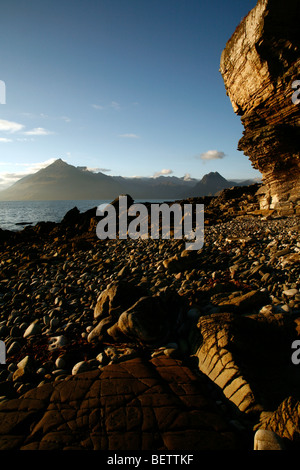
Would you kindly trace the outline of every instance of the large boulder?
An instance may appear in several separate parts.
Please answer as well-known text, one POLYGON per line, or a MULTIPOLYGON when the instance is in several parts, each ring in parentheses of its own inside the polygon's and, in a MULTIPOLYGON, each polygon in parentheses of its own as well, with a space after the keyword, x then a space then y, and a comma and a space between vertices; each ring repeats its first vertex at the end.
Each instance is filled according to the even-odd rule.
POLYGON ((299 385, 300 381, 298 372, 293 365, 291 359, 291 345, 297 335, 297 324, 292 317, 284 314, 261 313, 250 315, 245 315, 229 313, 221 313, 200 317, 198 324, 198 336, 194 336, 194 353, 199 360, 198 364, 200 371, 207 375, 220 389, 225 396, 239 411, 255 420, 259 419, 260 413, 264 411, 274 411, 286 397, 292 394, 300 399, 299 385))

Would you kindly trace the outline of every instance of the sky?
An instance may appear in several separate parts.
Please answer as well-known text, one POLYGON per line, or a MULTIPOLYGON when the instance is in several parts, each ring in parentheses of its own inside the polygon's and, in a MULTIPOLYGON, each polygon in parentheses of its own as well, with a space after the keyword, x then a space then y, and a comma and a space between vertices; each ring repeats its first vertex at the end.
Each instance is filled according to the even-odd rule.
POLYGON ((219 70, 221 53, 240 21, 256 4, 255 0, 125 0, 10 0, 1 3, 0 34, 0 189, 4 189, 26 174, 35 172, 59 158, 74 166, 81 166, 110 175, 154 177, 164 175, 201 179, 206 172, 217 171, 227 179, 245 179, 261 177, 260 173, 253 169, 249 159, 236 148, 243 132, 243 127, 230 102, 219 70))

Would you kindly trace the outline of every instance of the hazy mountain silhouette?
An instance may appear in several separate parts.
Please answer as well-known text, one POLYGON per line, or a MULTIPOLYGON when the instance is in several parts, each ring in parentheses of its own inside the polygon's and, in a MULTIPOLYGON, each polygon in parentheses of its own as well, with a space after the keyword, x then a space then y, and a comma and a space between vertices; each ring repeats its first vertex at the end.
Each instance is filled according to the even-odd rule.
POLYGON ((189 191, 189 197, 206 196, 212 196, 223 189, 229 188, 233 186, 240 185, 235 182, 227 180, 223 177, 217 172, 211 172, 208 174, 204 175, 202 179, 197 183, 189 191))
POLYGON ((123 189, 119 183, 103 173, 94 173, 80 168, 80 169, 68 164, 59 158, 55 162, 33 174, 22 178, 10 187, 0 192, 0 200, 61 200, 110 199, 123 192, 123 189))
POLYGON ((84 167, 76 167, 68 164, 61 159, 57 159, 55 162, 35 173, 22 178, 10 187, 0 192, 0 200, 4 201, 41 200, 113 200, 121 194, 129 194, 135 199, 178 199, 182 198, 216 194, 220 190, 230 187, 243 184, 228 181, 215 171, 206 175, 200 180, 179 178, 172 176, 162 176, 155 178, 129 178, 108 176, 100 172, 95 174, 84 167))

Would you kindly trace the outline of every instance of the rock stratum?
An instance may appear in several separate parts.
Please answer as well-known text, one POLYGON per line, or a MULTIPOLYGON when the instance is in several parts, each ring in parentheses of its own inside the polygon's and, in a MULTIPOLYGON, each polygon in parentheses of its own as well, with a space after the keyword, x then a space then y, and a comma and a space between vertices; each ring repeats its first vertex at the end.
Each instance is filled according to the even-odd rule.
POLYGON ((242 21, 226 45, 221 57, 220 68, 226 90, 236 114, 240 116, 245 130, 237 148, 250 158, 253 167, 259 170, 263 176, 263 185, 259 192, 261 209, 275 209, 283 213, 299 213, 300 187, 300 105, 293 102, 292 97, 296 90, 292 88, 293 83, 300 79, 300 43, 298 19, 300 11, 299 0, 289 0, 283 4, 281 0, 259 0, 257 4, 242 21))

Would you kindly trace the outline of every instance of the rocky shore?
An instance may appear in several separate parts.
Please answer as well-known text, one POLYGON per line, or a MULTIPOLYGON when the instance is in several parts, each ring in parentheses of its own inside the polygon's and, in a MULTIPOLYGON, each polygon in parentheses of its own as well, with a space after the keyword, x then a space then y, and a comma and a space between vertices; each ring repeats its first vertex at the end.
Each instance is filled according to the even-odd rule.
POLYGON ((0 338, 6 346, 6 363, 0 365, 0 449, 192 450, 275 448, 299 448, 300 366, 292 362, 292 345, 300 333, 300 221, 298 216, 280 217, 273 211, 261 212, 255 195, 258 188, 254 186, 225 190, 217 197, 192 201, 205 203, 205 243, 200 251, 186 251, 184 240, 98 240, 95 231, 96 223, 95 208, 81 215, 75 207, 60 223, 41 223, 18 232, 1 232, 0 315, 0 338))

